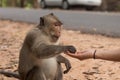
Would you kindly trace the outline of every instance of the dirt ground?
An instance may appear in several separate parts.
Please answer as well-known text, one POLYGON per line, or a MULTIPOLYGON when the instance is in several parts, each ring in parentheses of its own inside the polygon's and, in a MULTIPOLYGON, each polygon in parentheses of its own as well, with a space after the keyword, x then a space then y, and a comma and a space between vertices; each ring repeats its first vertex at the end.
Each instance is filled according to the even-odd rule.
MULTIPOLYGON (((35 26, 35 24, 31 24, 20 22, 15 22, 7 20, 0 20, 0 69, 8 70, 13 71, 17 71, 18 63, 19 52, 23 42, 24 38, 26 34, 31 28, 35 26)), ((69 73, 64 75, 64 80, 120 80, 120 62, 116 62, 101 60, 96 60, 92 59, 81 61, 78 60, 70 57, 62 53, 62 55, 69 59, 72 65, 72 68, 69 73)), ((78 31, 67 30, 63 29, 61 40, 61 43, 65 45, 67 45, 67 44, 76 46, 77 50, 80 51, 86 49, 98 49, 106 50, 115 49, 120 47, 120 38, 112 38, 99 35, 83 34, 78 31)), ((0 80, 18 80, 18 79, 6 77, 2 75, 0 75, 0 80)), ((64 65, 62 65, 64 71, 64 65)))

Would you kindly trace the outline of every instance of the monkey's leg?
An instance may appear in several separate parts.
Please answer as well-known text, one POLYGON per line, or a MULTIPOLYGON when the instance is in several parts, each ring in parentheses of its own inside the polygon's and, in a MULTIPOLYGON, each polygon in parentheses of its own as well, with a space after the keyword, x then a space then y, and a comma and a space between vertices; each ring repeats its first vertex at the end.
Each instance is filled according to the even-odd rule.
POLYGON ((57 68, 57 72, 54 80, 63 80, 63 75, 61 65, 59 62, 57 66, 59 66, 57 68))
POLYGON ((33 67, 27 74, 25 80, 46 80, 46 79, 42 71, 39 67, 33 67))
POLYGON ((60 63, 65 63, 66 69, 64 72, 64 74, 68 73, 71 68, 71 64, 70 64, 69 60, 61 55, 57 56, 57 62, 60 63))

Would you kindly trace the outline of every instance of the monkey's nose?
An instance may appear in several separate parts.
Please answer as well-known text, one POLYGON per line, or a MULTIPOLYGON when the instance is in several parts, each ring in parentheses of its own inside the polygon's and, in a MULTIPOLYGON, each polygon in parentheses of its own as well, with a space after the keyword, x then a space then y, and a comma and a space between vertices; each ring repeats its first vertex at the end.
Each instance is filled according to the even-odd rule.
POLYGON ((58 38, 61 34, 61 32, 58 32, 57 34, 58 38))
POLYGON ((61 32, 58 33, 61 34, 61 32))

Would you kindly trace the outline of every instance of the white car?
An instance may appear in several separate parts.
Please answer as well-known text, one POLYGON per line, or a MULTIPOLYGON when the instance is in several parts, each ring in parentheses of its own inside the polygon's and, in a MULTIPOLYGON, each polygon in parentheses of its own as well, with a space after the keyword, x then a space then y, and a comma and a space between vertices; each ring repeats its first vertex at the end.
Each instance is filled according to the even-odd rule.
POLYGON ((102 0, 39 0, 41 8, 46 8, 48 6, 59 6, 63 8, 64 9, 69 9, 71 5, 72 6, 76 6, 77 5, 84 6, 89 10, 91 10, 96 7, 101 6, 102 2, 102 0))

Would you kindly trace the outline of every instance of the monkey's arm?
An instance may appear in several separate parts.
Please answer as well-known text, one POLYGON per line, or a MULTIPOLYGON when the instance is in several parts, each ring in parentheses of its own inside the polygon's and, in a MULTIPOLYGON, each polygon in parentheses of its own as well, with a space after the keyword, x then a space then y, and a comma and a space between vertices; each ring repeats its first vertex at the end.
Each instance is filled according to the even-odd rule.
POLYGON ((38 32, 34 30, 30 32, 29 32, 26 37, 25 41, 25 45, 29 48, 30 52, 35 56, 42 59, 52 57, 58 54, 60 54, 60 53, 65 51, 66 49, 66 47, 65 46, 53 45, 49 45, 49 42, 48 44, 47 39, 42 36, 42 32, 41 35, 38 35, 38 32))
POLYGON ((67 50, 66 46, 52 45, 48 45, 44 43, 41 44, 40 42, 37 43, 32 46, 32 53, 33 53, 37 56, 35 57, 42 58, 47 58, 55 56, 61 53, 66 51, 67 50))
POLYGON ((43 59, 46 58, 52 57, 57 55, 63 52, 70 51, 73 49, 75 49, 76 50, 74 46, 67 46, 53 45, 48 45, 44 43, 41 44, 41 42, 39 42, 35 44, 30 48, 32 49, 32 53, 34 53, 36 57, 43 59))
POLYGON ((64 74, 68 73, 71 68, 71 64, 70 64, 69 60, 61 55, 58 55, 57 58, 58 63, 65 63, 66 69, 64 72, 64 74))
POLYGON ((41 35, 38 35, 38 33, 34 31, 32 32, 30 32, 27 36, 25 42, 26 42, 26 46, 28 46, 28 47, 34 56, 35 56, 42 59, 52 57, 57 55, 63 52, 70 51, 71 49, 75 49, 75 47, 73 46, 69 46, 55 45, 54 44, 52 45, 49 44, 47 38, 44 38, 44 35, 43 37, 41 32, 41 35))

